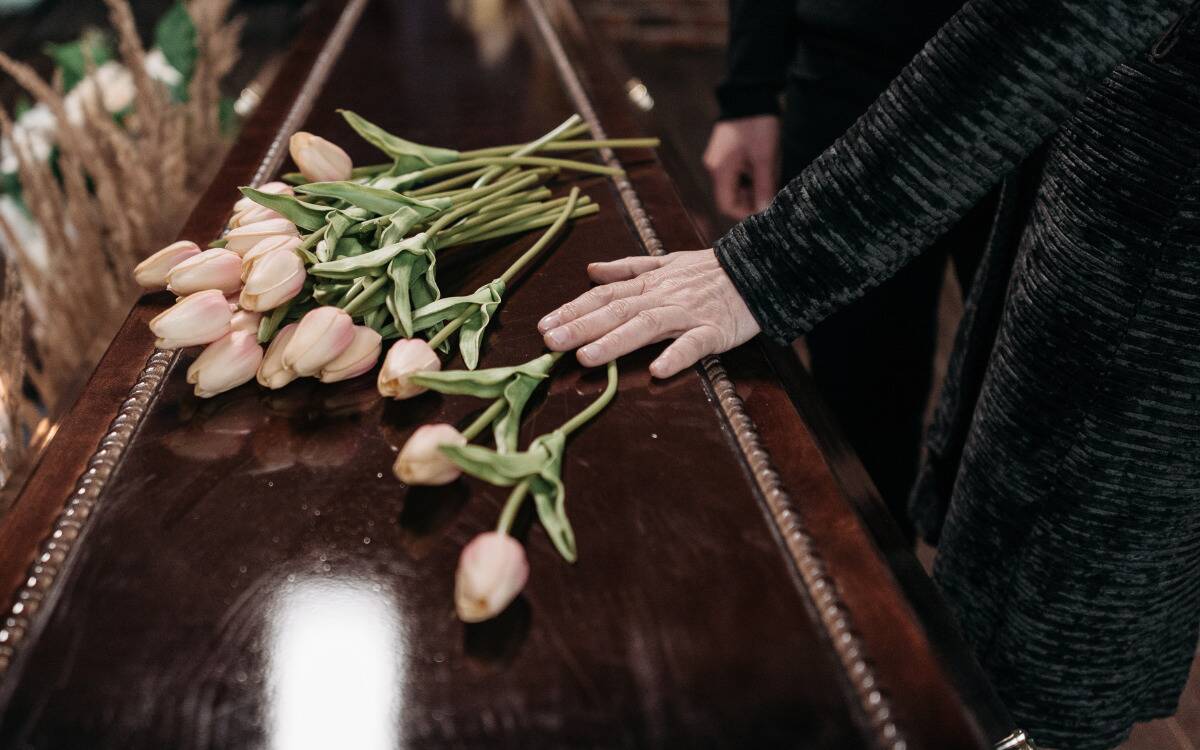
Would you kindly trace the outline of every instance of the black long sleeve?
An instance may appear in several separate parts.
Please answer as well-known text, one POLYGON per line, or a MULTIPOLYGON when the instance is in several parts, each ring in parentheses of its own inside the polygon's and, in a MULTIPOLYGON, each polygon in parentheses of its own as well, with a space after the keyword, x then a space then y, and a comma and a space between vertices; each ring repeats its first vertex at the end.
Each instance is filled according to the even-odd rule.
POLYGON ((939 31, 855 125, 781 192, 767 210, 740 223, 715 244, 718 257, 768 336, 788 342, 898 269, 937 238, 1059 125, 1086 93, 1121 61, 1149 47, 1187 5, 1186 0, 972 0, 939 31))
POLYGON ((798 33, 794 0, 730 0, 729 41, 727 52, 727 78, 716 88, 721 119, 727 119, 762 114, 778 114, 778 97, 784 85, 788 66, 794 56, 798 33))

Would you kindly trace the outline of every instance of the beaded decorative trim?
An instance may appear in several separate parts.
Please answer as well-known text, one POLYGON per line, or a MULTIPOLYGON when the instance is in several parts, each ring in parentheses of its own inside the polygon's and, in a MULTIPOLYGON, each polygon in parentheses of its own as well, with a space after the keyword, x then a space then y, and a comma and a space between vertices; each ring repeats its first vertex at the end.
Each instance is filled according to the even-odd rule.
MULTIPOLYGON (((850 617, 837 592, 836 583, 815 551, 812 539, 762 444, 757 428, 747 413, 743 402, 718 357, 710 356, 701 361, 702 371, 729 425, 793 560, 805 590, 838 656, 874 734, 876 746, 885 750, 906 750, 907 743, 895 720, 887 695, 880 687, 860 639, 851 627, 850 617)), ((593 106, 565 51, 541 0, 526 1, 573 103, 598 139, 607 138, 593 106)), ((631 182, 623 175, 614 179, 620 198, 648 254, 663 255, 665 250, 631 182)), ((619 168, 620 164, 612 149, 603 149, 601 155, 606 164, 619 168)))
MULTIPOLYGON (((101 494, 177 357, 177 351, 156 349, 151 355, 88 464, 53 526, 50 536, 44 540, 27 578, 18 590, 0 631, 0 678, 4 677, 33 626, 33 617, 37 612, 50 607, 55 593, 54 586, 88 520, 96 509, 101 494)), ((260 184, 276 171, 282 163, 288 138, 306 117, 363 10, 368 0, 351 0, 343 10, 255 173, 252 184, 260 184)))

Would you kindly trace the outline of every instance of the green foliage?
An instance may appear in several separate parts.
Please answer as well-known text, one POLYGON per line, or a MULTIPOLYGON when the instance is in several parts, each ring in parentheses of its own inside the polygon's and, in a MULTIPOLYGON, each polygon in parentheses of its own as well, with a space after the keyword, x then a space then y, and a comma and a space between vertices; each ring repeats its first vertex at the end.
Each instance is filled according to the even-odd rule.
POLYGON ((310 231, 314 231, 321 228, 326 223, 326 214, 330 211, 329 207, 304 202, 292 195, 270 193, 266 193, 251 187, 240 187, 240 192, 253 201, 277 212, 288 219, 301 228, 310 231))
POLYGON ((167 62, 182 75, 181 92, 175 92, 178 100, 186 100, 187 86, 192 79, 198 54, 196 43, 196 29, 182 0, 180 0, 162 16, 155 27, 154 46, 161 50, 167 62))
POLYGON ((107 35, 99 31, 88 31, 78 40, 61 44, 48 43, 45 47, 45 52, 53 61, 55 65, 62 73, 64 91, 70 91, 85 77, 90 67, 95 68, 113 59, 113 51, 111 43, 107 35))

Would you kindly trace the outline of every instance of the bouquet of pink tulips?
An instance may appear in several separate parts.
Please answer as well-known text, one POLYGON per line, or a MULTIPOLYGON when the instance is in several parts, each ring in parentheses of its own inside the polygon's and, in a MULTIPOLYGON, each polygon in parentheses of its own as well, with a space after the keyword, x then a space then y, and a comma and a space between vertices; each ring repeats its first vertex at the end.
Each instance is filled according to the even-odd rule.
POLYGON ((514 277, 544 250, 569 220, 595 213, 599 208, 575 187, 565 196, 554 198, 547 183, 563 170, 614 176, 620 170, 592 163, 538 154, 612 147, 654 147, 657 139, 581 140, 587 129, 575 115, 538 139, 522 144, 466 151, 420 145, 394 135, 348 111, 341 112, 353 129, 391 161, 356 168, 343 148, 310 133, 295 133, 290 142, 291 156, 301 171, 278 182, 242 189, 224 237, 204 249, 190 240, 174 243, 142 262, 134 272, 139 285, 151 289, 165 288, 178 296, 176 304, 150 322, 161 348, 206 345, 187 373, 198 397, 209 397, 254 379, 267 388, 279 388, 302 376, 333 382, 362 375, 376 366, 386 340, 399 339, 391 346, 378 379, 380 394, 401 400, 426 390, 411 375, 440 370, 442 356, 455 343, 468 370, 476 368, 484 333, 514 277), (543 229, 545 234, 498 277, 477 289, 458 296, 443 296, 437 280, 437 252, 452 247, 543 229))
POLYGON ((399 453, 393 472, 408 485, 444 485, 466 473, 496 485, 513 488, 494 531, 481 534, 463 549, 456 578, 455 605, 461 620, 474 623, 499 614, 523 590, 529 571, 524 549, 509 533, 525 497, 532 496, 537 515, 555 547, 569 562, 576 559, 575 537, 566 514, 561 468, 567 437, 605 408, 618 387, 615 363, 609 365, 607 387, 587 409, 518 451, 518 436, 525 406, 562 356, 550 353, 516 366, 477 370, 483 336, 513 279, 545 250, 569 220, 597 212, 597 206, 576 188, 556 199, 546 183, 563 170, 612 175, 619 169, 537 154, 608 147, 653 147, 656 139, 574 140, 586 131, 577 115, 530 143, 464 152, 420 145, 395 136, 349 111, 342 113, 354 130, 390 158, 386 163, 356 168, 341 147, 309 133, 295 133, 289 147, 300 172, 256 188, 242 188, 225 236, 204 250, 189 240, 170 245, 136 267, 137 282, 150 290, 165 288, 178 296, 176 304, 150 322, 160 347, 206 346, 187 372, 198 396, 209 397, 254 379, 267 388, 280 388, 302 376, 333 382, 360 376, 376 366, 386 340, 394 339, 378 374, 377 389, 384 396, 403 400, 428 390, 488 399, 493 402, 463 431, 445 423, 418 428, 399 453), (437 255, 442 249, 545 228, 541 237, 496 278, 472 292, 444 297, 437 280, 437 255), (442 357, 454 339, 466 370, 442 371, 442 357), (470 443, 490 427, 495 449, 470 443))

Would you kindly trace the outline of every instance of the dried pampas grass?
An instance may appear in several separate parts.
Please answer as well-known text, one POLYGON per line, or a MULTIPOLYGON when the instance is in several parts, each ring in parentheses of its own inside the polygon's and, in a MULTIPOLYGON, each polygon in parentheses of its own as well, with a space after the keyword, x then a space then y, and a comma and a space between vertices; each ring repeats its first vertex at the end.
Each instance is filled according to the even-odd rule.
MULTIPOLYGON (((220 127, 219 83, 237 61, 241 19, 227 20, 231 0, 192 0, 186 5, 196 31, 197 58, 186 103, 178 103, 147 73, 146 54, 127 0, 106 0, 121 62, 130 71, 135 91, 133 111, 119 126, 102 104, 99 92, 82 106, 82 117, 71 123, 60 81, 44 81, 31 67, 0 52, 0 69, 51 111, 57 121, 58 175, 18 138, 13 141, 25 203, 45 237, 45 256, 23 243, 21 233, 0 215, 0 246, 7 264, 0 305, 0 487, 22 447, 17 413, 56 417, 84 377, 92 370, 138 293, 131 273, 137 262, 171 240, 220 161, 225 146, 220 127)), ((0 133, 12 138, 13 120, 0 106, 0 133)))

